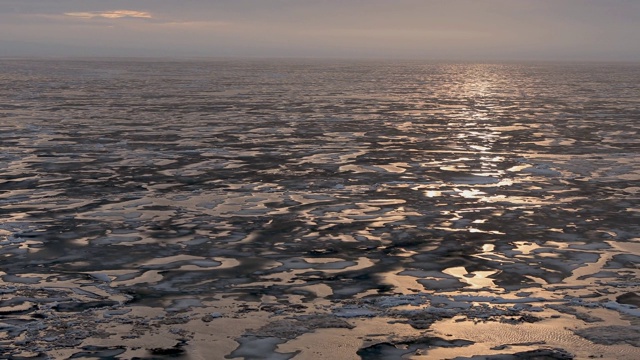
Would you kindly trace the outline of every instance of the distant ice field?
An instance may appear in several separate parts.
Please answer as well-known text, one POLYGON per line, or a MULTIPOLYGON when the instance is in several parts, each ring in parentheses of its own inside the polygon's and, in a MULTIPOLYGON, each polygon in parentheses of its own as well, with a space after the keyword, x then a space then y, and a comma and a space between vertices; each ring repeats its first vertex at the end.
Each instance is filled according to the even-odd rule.
POLYGON ((35 356, 117 358, 179 356, 183 358, 256 359, 409 359, 554 358, 640 359, 640 63, 475 63, 281 60, 217 60, 213 61, 0 59, 0 358, 35 356))

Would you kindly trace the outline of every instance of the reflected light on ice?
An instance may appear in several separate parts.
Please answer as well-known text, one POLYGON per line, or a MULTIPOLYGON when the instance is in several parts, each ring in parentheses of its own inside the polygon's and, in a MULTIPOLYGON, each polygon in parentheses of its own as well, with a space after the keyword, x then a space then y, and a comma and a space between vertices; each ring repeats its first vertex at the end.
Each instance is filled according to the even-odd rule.
POLYGON ((459 279, 463 282, 468 284, 470 289, 484 289, 482 288, 496 289, 498 288, 491 277, 489 276, 497 274, 501 271, 497 270, 485 271, 474 271, 470 273, 467 271, 465 267, 451 267, 453 268, 444 269, 442 272, 446 274, 451 275, 459 279))

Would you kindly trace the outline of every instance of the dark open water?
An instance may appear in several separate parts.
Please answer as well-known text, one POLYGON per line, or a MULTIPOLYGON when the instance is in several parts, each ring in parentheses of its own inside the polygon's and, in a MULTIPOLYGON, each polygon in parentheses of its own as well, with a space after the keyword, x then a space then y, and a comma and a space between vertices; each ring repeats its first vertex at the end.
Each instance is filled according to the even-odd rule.
POLYGON ((162 347, 192 358, 326 358, 325 349, 335 349, 335 359, 423 358, 502 354, 562 348, 578 357, 590 354, 632 359, 640 357, 639 265, 640 261, 640 64, 474 64, 398 62, 220 61, 216 62, 1 60, 0 69, 0 357, 163 357, 162 347), (495 338, 478 337, 479 331, 454 326, 492 325, 495 338), (340 330, 346 346, 326 336, 340 330), (322 345, 315 348, 302 340, 315 336, 322 345), (528 343, 517 331, 527 325, 528 343), (613 341, 601 341, 602 334, 611 334, 613 341))

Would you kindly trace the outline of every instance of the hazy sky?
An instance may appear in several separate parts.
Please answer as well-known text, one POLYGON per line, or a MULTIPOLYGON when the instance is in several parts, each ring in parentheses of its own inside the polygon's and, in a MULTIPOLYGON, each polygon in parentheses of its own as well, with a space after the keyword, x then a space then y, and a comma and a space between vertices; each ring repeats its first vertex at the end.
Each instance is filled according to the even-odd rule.
POLYGON ((0 56, 187 56, 316 57, 356 57, 482 60, 501 59, 562 60, 640 60, 640 0, 126 0, 0 0, 0 56))

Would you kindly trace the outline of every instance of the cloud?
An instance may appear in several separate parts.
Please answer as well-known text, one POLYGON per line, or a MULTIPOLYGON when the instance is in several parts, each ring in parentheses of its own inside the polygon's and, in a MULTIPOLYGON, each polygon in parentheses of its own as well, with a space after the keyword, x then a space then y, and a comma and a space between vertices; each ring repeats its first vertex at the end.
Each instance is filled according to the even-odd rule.
POLYGON ((89 19, 98 18, 110 19, 129 18, 136 18, 151 19, 152 15, 148 12, 128 10, 115 10, 111 11, 103 11, 81 12, 70 12, 64 13, 64 15, 79 18, 89 19))

